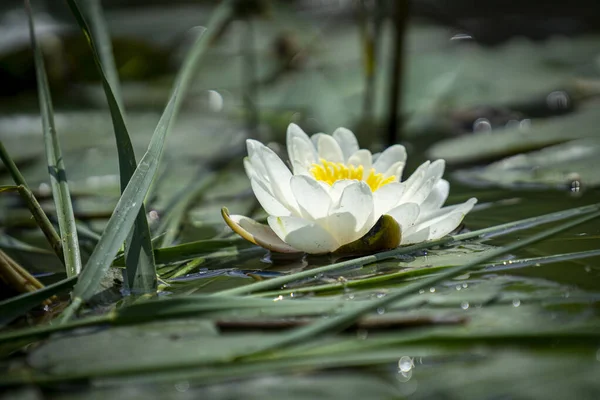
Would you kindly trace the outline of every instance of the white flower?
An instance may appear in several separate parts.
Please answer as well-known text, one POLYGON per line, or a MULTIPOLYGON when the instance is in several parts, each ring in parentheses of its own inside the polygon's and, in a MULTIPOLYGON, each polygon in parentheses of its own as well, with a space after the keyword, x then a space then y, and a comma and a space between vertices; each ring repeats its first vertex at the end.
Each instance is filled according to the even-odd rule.
POLYGON ((382 215, 389 215, 396 221, 400 232, 396 245, 403 245, 441 238, 456 229, 476 202, 475 197, 459 205, 442 207, 449 193, 449 183, 442 178, 445 166, 444 160, 423 163, 406 181, 400 181, 406 159, 406 149, 400 145, 391 146, 374 158, 369 150, 359 148, 355 135, 349 129, 339 128, 332 135, 316 134, 310 138, 296 124, 290 124, 287 131, 287 149, 292 170, 270 149, 256 140, 247 140, 248 156, 243 162, 256 198, 268 214, 268 227, 242 215, 229 215, 224 208, 223 216, 230 227, 247 240, 276 252, 302 252, 317 254, 333 252, 345 245, 360 239, 371 230, 382 215))

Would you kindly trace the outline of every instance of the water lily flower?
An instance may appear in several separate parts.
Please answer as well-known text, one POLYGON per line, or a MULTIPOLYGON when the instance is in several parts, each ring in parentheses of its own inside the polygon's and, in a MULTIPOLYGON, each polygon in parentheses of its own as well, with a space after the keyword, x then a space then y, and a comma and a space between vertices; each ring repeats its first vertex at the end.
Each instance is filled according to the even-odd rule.
POLYGON ((227 224, 237 233, 249 241, 275 252, 321 254, 352 249, 352 244, 361 241, 368 246, 384 222, 385 228, 379 241, 369 250, 376 250, 438 239, 455 230, 477 201, 474 197, 461 204, 443 207, 449 192, 449 183, 442 178, 445 166, 444 160, 426 161, 405 181, 400 181, 407 157, 403 145, 393 145, 378 155, 372 155, 368 149, 360 149, 355 135, 349 129, 339 128, 331 135, 319 133, 309 137, 298 125, 290 124, 287 131, 287 145, 290 169, 276 153, 256 140, 247 140, 248 157, 244 159, 245 169, 256 197, 268 215, 268 226, 241 215, 230 215, 225 208, 222 213, 227 224))

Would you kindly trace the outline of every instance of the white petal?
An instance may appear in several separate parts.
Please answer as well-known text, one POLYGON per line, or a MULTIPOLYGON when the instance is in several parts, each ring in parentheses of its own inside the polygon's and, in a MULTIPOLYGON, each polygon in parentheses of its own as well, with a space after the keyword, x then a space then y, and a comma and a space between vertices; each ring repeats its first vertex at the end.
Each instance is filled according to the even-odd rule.
POLYGON ((290 180, 292 176, 290 171, 279 157, 270 149, 263 145, 259 150, 259 155, 264 165, 270 186, 271 191, 275 198, 281 202, 287 208, 291 210, 297 210, 297 205, 290 187, 290 180))
POLYGON ((325 134, 323 133, 317 133, 310 136, 311 141, 316 149, 318 149, 318 142, 321 136, 325 136, 325 134))
POLYGON ((256 177, 257 175, 256 171, 252 164, 252 163, 249 158, 250 157, 244 157, 243 162, 244 167, 246 174, 250 180, 256 177))
POLYGON ((445 160, 441 159, 439 159, 430 164, 428 170, 426 174, 426 179, 433 178, 434 178, 435 182, 439 181, 443 175, 445 168, 445 160))
POLYGON ((429 195, 421 205, 422 213, 426 214, 438 209, 444 204, 448 196, 450 187, 449 182, 443 179, 440 179, 435 186, 429 195))
POLYGON ((290 160, 294 174, 308 174, 313 164, 318 162, 318 157, 315 149, 310 140, 307 141, 294 137, 287 145, 292 147, 293 156, 290 156, 290 160))
POLYGON ((258 150, 264 145, 258 141, 253 139, 247 139, 246 142, 248 157, 251 158, 255 155, 258 155, 258 150))
POLYGON ((406 241, 402 239, 401 244, 409 244, 416 243, 428 240, 434 240, 442 238, 456 229, 464 218, 465 214, 460 212, 451 212, 453 213, 446 214, 435 219, 435 221, 432 220, 425 223, 421 223, 414 227, 414 231, 407 235, 406 241))
POLYGON ((366 179, 368 176, 372 167, 372 159, 371 152, 365 149, 361 149, 356 152, 352 155, 350 157, 347 162, 348 165, 363 166, 364 170, 363 175, 363 179, 366 179))
MULTIPOLYGON (((249 139, 246 142, 248 155, 247 159, 256 175, 259 177, 262 177, 262 179, 267 179, 266 170, 263 163, 259 153, 259 149, 265 145, 255 140, 249 139)), ((248 170, 245 171, 248 173, 248 170)))
POLYGON ((425 182, 424 182, 418 190, 412 194, 409 201, 421 205, 424 200, 429 196, 433 188, 435 182, 435 178, 430 178, 425 182))
POLYGON ((287 216, 291 214, 290 210, 283 205, 280 201, 276 199, 265 184, 265 183, 259 180, 255 179, 251 179, 251 183, 252 189, 257 199, 263 208, 269 215, 280 216, 287 216))
POLYGON ((414 185, 415 182, 419 180, 422 182, 425 174, 428 170, 429 169, 430 161, 426 161, 418 167, 409 178, 407 178, 404 182, 406 186, 407 184, 407 190, 408 190, 410 186, 414 185))
POLYGON ((430 211, 427 213, 422 213, 418 220, 418 224, 423 224, 430 225, 446 215, 457 212, 460 213, 465 214, 469 212, 477 202, 477 198, 471 198, 465 202, 455 205, 443 207, 443 208, 430 211))
POLYGON ((412 197, 421 187, 425 181, 426 174, 430 164, 428 160, 420 166, 415 171, 407 180, 402 183, 405 185, 405 190, 401 200, 401 202, 412 202, 412 197))
POLYGON ((336 129, 332 135, 332 136, 338 143, 343 153, 344 161, 348 160, 352 154, 359 150, 359 145, 357 140, 353 132, 345 128, 341 127, 336 129))
POLYGON ((344 163, 345 161, 342 151, 337 141, 332 137, 328 135, 321 135, 318 140, 318 150, 319 158, 325 159, 327 161, 338 163, 344 163))
POLYGON ((372 156, 370 151, 366 149, 361 149, 356 152, 352 154, 348 160, 349 165, 359 166, 363 166, 368 171, 372 166, 372 156))
POLYGON ((407 157, 405 147, 397 144, 390 147, 385 150, 381 154, 377 159, 373 166, 378 173, 386 173, 389 168, 396 162, 405 162, 407 157))
POLYGON ((452 213, 442 220, 435 224, 429 227, 429 231, 428 240, 435 240, 443 237, 455 230, 460 224, 466 215, 462 213, 452 213))
POLYGON ((400 180, 402 171, 405 165, 405 162, 401 161, 399 161, 391 165, 386 172, 385 170, 384 177, 386 178, 390 176, 395 176, 397 182, 398 181, 400 180))
POLYGON ((405 165, 403 164, 399 166, 398 167, 393 175, 395 175, 397 177, 398 181, 400 181, 402 177, 403 172, 405 165))
POLYGON ((415 232, 414 227, 404 232, 401 238, 401 245, 406 245, 418 243, 428 240, 429 236, 430 228, 425 228, 417 232, 415 232))
POLYGON ((414 203, 404 203, 388 211, 386 214, 391 216, 397 221, 401 228, 402 237, 405 233, 410 227, 414 225, 419 215, 420 210, 418 205, 414 203))
POLYGON ((339 201, 333 204, 330 208, 328 218, 328 230, 336 239, 340 245, 346 244, 358 239, 366 234, 373 224, 373 198, 371 190, 365 182, 359 181, 355 181, 344 189, 339 201))
POLYGON ((356 180, 346 179, 342 180, 339 180, 333 183, 334 184, 330 187, 329 194, 331 198, 332 203, 336 203, 340 201, 339 200, 345 188, 352 184, 356 182, 356 180))
POLYGON ((328 213, 331 201, 329 194, 315 179, 301 175, 296 175, 291 178, 291 189, 297 201, 302 217, 306 219, 314 221, 326 218, 328 213))
POLYGON ((292 165, 294 173, 304 173, 308 168, 309 170, 311 164, 317 162, 317 155, 315 147, 306 133, 297 125, 292 123, 288 127, 286 141, 289 159, 292 165))
POLYGON ((222 216, 230 228, 245 239, 253 243, 273 251, 287 253, 295 253, 300 251, 285 243, 277 236, 269 226, 261 224, 247 217, 240 215, 229 215, 226 209, 222 209, 222 216))
POLYGON ((398 182, 392 182, 382 187, 373 193, 374 205, 374 219, 376 220, 382 215, 387 213, 391 209, 395 207, 398 203, 401 197, 404 190, 404 185, 398 182))
POLYGON ((268 220, 269 225, 278 237, 292 247, 307 253, 314 254, 322 254, 332 252, 340 246, 332 235, 319 225, 314 222, 304 219, 296 217, 269 217, 268 220))

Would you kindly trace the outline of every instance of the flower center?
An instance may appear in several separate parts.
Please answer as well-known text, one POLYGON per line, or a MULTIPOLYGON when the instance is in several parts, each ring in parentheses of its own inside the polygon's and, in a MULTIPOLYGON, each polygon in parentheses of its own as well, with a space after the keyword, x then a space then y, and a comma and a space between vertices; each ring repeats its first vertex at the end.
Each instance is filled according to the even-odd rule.
POLYGON ((346 165, 342 163, 336 163, 320 159, 321 164, 312 164, 310 171, 316 180, 325 182, 331 186, 337 181, 346 179, 361 180, 365 181, 372 191, 373 193, 383 186, 394 181, 395 181, 395 176, 384 177, 383 173, 376 173, 375 169, 371 168, 367 176, 363 180, 364 172, 364 167, 362 166, 346 165))

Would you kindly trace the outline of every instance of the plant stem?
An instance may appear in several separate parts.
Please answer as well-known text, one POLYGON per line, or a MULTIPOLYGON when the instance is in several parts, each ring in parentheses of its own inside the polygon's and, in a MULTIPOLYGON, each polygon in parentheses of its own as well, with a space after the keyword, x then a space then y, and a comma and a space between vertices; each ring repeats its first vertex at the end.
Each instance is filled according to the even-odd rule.
POLYGON ((409 11, 409 4, 408 0, 397 0, 391 3, 394 3, 393 17, 394 29, 393 52, 391 70, 391 86, 389 96, 388 124, 387 141, 386 145, 389 146, 396 144, 401 137, 398 133, 402 124, 401 100, 402 98, 402 83, 404 67, 404 42, 408 19, 409 11))

